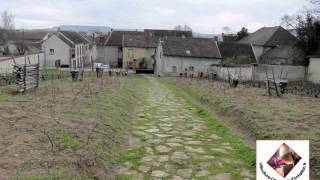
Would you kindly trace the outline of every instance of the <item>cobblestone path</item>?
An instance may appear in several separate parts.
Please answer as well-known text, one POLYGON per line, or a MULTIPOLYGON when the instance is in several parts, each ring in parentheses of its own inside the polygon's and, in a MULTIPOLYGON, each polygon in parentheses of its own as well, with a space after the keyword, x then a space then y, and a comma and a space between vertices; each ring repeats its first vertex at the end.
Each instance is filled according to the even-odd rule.
POLYGON ((221 180, 239 179, 244 180, 255 179, 255 177, 245 161, 238 157, 229 143, 209 129, 204 121, 194 113, 195 109, 182 98, 175 96, 173 92, 164 85, 158 82, 156 78, 149 77, 151 84, 148 98, 137 114, 136 119, 133 120, 131 127, 131 148, 125 158, 123 163, 118 172, 117 179, 171 179, 175 180, 186 179, 198 179, 221 180))

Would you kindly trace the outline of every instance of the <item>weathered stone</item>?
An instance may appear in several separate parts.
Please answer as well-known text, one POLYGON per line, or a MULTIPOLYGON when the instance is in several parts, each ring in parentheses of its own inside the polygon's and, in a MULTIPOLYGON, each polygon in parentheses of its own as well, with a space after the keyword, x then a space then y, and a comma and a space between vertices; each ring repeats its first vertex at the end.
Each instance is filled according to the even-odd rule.
POLYGON ((159 162, 167 162, 169 159, 170 158, 166 155, 160 155, 159 158, 159 162))
POLYGON ((212 139, 216 140, 223 139, 221 137, 215 134, 213 134, 209 137, 212 139))
POLYGON ((211 151, 213 151, 221 153, 228 153, 228 151, 224 149, 218 148, 211 148, 211 151))
POLYGON ((177 175, 178 175, 184 178, 190 178, 192 175, 192 169, 180 169, 177 171, 177 175))
POLYGON ((139 166, 138 170, 144 173, 146 173, 152 168, 150 166, 146 166, 142 165, 143 166, 139 166))
POLYGON ((156 150, 160 153, 167 153, 171 151, 171 148, 166 146, 160 145, 156 147, 156 150))
POLYGON ((165 138, 172 137, 174 135, 162 134, 154 134, 158 137, 161 138, 165 138))
POLYGON ((188 160, 188 156, 183 152, 174 152, 171 157, 171 160, 177 163, 180 163, 186 160, 187 158, 188 160))
POLYGON ((165 166, 164 166, 166 171, 170 173, 176 170, 176 166, 175 166, 171 164, 165 164, 165 166))
POLYGON ((146 150, 146 154, 153 155, 154 154, 152 148, 148 147, 146 147, 145 150, 146 150))
POLYGON ((199 167, 201 170, 208 169, 209 166, 210 168, 211 163, 205 162, 203 162, 199 164, 199 167))
POLYGON ((171 138, 167 140, 169 142, 180 143, 184 141, 179 138, 171 138))
POLYGON ((173 129, 170 127, 162 127, 161 129, 164 131, 171 131, 173 129))
POLYGON ((234 149, 230 146, 224 146, 221 148, 223 148, 230 151, 234 149))
POLYGON ((231 180, 231 174, 229 173, 223 173, 213 176, 211 176, 207 179, 212 180, 231 180))
POLYGON ((202 156, 198 159, 203 160, 211 160, 215 158, 214 156, 209 155, 206 155, 202 156))
POLYGON ((143 163, 144 162, 148 162, 153 160, 153 156, 148 155, 142 158, 143 163))
POLYGON ((152 177, 163 178, 168 176, 169 175, 165 172, 158 170, 154 170, 156 171, 152 171, 151 175, 152 177))
POLYGON ((165 144, 171 147, 181 147, 182 145, 178 143, 167 143, 165 144))
POLYGON ((191 131, 185 131, 187 132, 183 132, 182 135, 185 136, 191 136, 195 135, 195 133, 191 131))
POLYGON ((186 149, 187 151, 195 153, 200 153, 201 154, 206 152, 200 147, 191 147, 187 146, 186 149))
POLYGON ((147 131, 145 132, 154 133, 159 132, 159 129, 149 129, 144 131, 147 131))
POLYGON ((162 140, 160 139, 148 139, 147 142, 151 144, 161 144, 162 142, 162 140))
POLYGON ((184 144, 191 145, 200 145, 203 143, 200 141, 189 141, 184 144))
POLYGON ((183 180, 183 178, 179 176, 174 176, 173 175, 172 180, 183 180))
POLYGON ((166 123, 164 123, 159 125, 162 127, 172 127, 172 124, 166 123))
POLYGON ((206 170, 202 170, 202 171, 197 172, 195 176, 196 177, 204 177, 210 175, 210 172, 206 170))

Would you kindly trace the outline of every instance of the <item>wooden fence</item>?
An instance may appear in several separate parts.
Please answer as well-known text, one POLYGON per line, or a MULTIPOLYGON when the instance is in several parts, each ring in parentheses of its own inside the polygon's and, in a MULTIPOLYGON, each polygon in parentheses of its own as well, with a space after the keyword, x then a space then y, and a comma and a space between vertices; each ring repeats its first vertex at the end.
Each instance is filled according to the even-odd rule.
POLYGON ((39 85, 39 64, 17 64, 13 66, 15 67, 14 68, 15 81, 17 88, 18 92, 24 92, 31 89, 37 88, 39 85))

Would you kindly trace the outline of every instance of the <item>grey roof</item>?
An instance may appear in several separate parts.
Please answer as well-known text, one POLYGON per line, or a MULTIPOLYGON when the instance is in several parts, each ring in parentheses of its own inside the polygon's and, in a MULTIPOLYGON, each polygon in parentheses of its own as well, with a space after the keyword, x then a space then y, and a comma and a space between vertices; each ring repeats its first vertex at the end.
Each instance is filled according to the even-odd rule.
POLYGON ((14 36, 14 40, 28 40, 30 41, 39 42, 43 40, 45 36, 49 33, 48 31, 36 30, 24 30, 26 31, 21 30, 17 30, 13 32, 14 36))
POLYGON ((145 29, 144 32, 146 32, 148 35, 156 37, 192 37, 192 31, 188 31, 172 30, 155 29, 145 29))
POLYGON ((268 51, 260 57, 259 62, 259 64, 267 64, 286 65, 304 65, 306 64, 305 57, 306 57, 304 53, 301 49, 296 46, 277 46, 268 51))
POLYGON ((123 35, 144 35, 144 32, 138 31, 112 31, 110 35, 107 40, 105 45, 108 46, 113 46, 122 47, 123 37, 123 35))
POLYGON ((280 26, 275 26, 277 27, 264 27, 260 29, 246 37, 240 40, 239 43, 246 44, 250 44, 266 46, 288 45, 294 45, 297 43, 298 39, 291 34, 291 33, 280 26))
POLYGON ((223 42, 236 42, 238 38, 238 36, 237 35, 229 34, 222 34, 223 42))
POLYGON ((250 44, 243 44, 227 42, 222 42, 218 44, 221 55, 223 59, 222 62, 225 65, 230 65, 245 64, 249 64, 256 63, 256 59, 252 48, 250 44))
POLYGON ((61 31, 58 33, 58 37, 69 45, 69 46, 73 47, 77 44, 86 44, 89 42, 86 39, 76 32, 68 31, 61 31), (71 42, 69 41, 70 39, 71 41, 71 42))
POLYGON ((186 38, 168 37, 162 43, 164 55, 169 56, 188 57, 209 58, 221 58, 218 47, 216 41, 215 43, 212 39, 196 38, 186 38))
POLYGON ((60 39, 69 46, 72 47, 76 46, 69 40, 64 36, 58 33, 56 34, 59 38, 60 39))
POLYGON ((123 40, 123 47, 129 47, 146 48, 156 48, 158 44, 158 41, 159 39, 155 37, 153 37, 146 35, 126 34, 128 35, 125 34, 123 40))

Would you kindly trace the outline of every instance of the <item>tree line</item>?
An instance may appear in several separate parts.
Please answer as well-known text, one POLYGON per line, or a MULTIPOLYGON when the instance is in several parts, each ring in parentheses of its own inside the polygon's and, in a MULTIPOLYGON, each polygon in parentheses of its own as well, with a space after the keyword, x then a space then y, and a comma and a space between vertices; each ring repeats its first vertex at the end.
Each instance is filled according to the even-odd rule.
POLYGON ((295 14, 289 15, 290 14, 285 14, 281 19, 281 24, 287 28, 287 29, 291 29, 296 30, 297 36, 299 40, 299 44, 298 44, 304 51, 307 55, 311 55, 317 52, 320 47, 319 45, 320 39, 320 4, 320 0, 307 0, 310 2, 309 7, 306 7, 301 11, 295 14))

